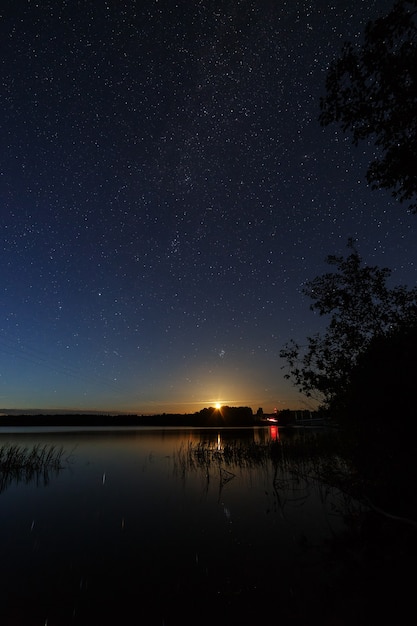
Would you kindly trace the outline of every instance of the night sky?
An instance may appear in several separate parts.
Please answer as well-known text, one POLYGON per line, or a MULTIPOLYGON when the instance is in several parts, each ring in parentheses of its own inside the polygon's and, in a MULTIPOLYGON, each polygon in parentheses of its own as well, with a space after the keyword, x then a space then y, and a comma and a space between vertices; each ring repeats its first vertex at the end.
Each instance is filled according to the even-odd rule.
POLYGON ((355 146, 336 126, 324 129, 318 124, 319 98, 324 95, 326 70, 346 39, 360 42, 365 22, 389 11, 393 2, 380 0, 2 0, 0 10, 1 87, 0 94, 0 276, 0 407, 143 412, 193 412, 217 402, 254 408, 314 408, 285 378, 278 352, 290 338, 300 340, 322 328, 324 321, 309 311, 309 300, 302 293, 304 283, 327 270, 326 255, 347 253, 347 237, 355 237, 365 262, 391 267, 393 283, 416 284, 416 218, 385 191, 370 191, 365 176, 373 146, 355 146))

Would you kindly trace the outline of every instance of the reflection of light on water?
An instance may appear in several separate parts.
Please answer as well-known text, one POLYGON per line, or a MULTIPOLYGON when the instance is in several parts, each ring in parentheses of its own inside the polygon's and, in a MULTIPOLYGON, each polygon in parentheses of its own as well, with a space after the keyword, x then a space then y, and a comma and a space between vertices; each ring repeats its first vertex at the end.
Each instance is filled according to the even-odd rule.
POLYGON ((229 509, 225 506, 223 506, 224 514, 228 522, 231 523, 231 513, 229 509))
POLYGON ((278 426, 274 425, 272 426, 270 426, 270 438, 273 440, 278 441, 279 439, 279 433, 278 426))
POLYGON ((219 450, 220 451, 222 447, 221 440, 221 436, 219 432, 217 435, 217 450, 219 450))

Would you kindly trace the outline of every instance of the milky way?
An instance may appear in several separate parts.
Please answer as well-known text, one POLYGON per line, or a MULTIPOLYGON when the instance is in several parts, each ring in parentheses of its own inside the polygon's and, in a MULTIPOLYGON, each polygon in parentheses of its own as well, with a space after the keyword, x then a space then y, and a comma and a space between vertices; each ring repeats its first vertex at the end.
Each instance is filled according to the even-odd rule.
POLYGON ((364 178, 373 146, 355 148, 337 127, 322 129, 318 122, 320 96, 324 95, 326 70, 346 39, 360 42, 365 22, 387 12, 390 1, 177 1, 10 1, 1 2, 0 174, 1 253, 0 346, 0 408, 70 408, 145 412, 194 411, 218 401, 264 409, 312 407, 284 378, 278 350, 292 337, 300 340, 320 329, 322 322, 311 313, 302 289, 305 281, 325 271, 325 255, 346 253, 347 237, 355 237, 365 261, 392 267, 394 282, 415 285, 415 218, 385 192, 370 191, 364 178))

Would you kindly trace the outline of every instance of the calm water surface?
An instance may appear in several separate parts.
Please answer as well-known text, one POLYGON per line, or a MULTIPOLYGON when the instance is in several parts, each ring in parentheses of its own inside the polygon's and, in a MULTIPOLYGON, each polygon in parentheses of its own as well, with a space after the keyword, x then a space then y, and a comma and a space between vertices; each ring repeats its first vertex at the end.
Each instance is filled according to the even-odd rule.
POLYGON ((329 540, 343 528, 340 494, 275 471, 271 464, 260 467, 228 467, 226 472, 215 465, 207 469, 185 467, 177 451, 186 450, 189 442, 209 441, 220 449, 228 440, 265 441, 278 435, 274 427, 254 429, 193 430, 189 429, 73 430, 54 432, 29 428, 17 434, 1 429, 0 445, 7 442, 26 446, 51 444, 65 449, 63 470, 31 481, 15 481, 0 493, 0 576, 1 624, 53 626, 91 624, 139 624, 167 626, 174 624, 265 624, 300 623, 308 604, 325 596, 331 571, 325 555, 329 540))

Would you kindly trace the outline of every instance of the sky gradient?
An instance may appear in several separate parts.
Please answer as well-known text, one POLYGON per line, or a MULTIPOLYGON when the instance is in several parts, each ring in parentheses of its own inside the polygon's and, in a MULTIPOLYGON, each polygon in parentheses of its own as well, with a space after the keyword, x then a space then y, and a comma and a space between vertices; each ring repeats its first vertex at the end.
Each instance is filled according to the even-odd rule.
POLYGON ((138 413, 193 412, 216 403, 262 407, 266 413, 278 408, 315 408, 285 379, 278 351, 291 338, 301 341, 326 323, 309 311, 309 302, 302 292, 305 281, 325 272, 327 254, 345 254, 348 237, 355 237, 365 262, 391 267, 393 283, 416 285, 416 219, 385 191, 371 191, 364 178, 373 146, 354 147, 337 127, 321 128, 317 120, 329 62, 337 56, 345 39, 360 42, 365 22, 387 12, 393 3, 382 0, 256 0, 49 1, 7 0, 1 3, 0 178, 0 408, 126 411, 138 413))

